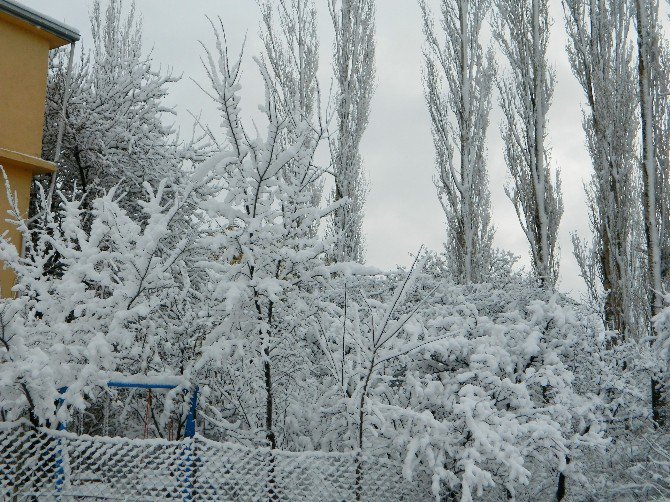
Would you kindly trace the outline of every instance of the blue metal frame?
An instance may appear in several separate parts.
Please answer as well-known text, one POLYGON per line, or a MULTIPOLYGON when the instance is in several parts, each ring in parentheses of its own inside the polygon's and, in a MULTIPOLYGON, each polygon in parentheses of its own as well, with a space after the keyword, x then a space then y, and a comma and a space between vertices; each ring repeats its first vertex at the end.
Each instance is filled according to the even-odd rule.
MULTIPOLYGON (((184 434, 186 438, 194 438, 196 431, 196 418, 199 390, 199 386, 195 385, 193 388, 190 398, 190 406, 186 421, 184 434)), ((191 447, 187 444, 184 451, 186 463, 185 470, 188 487, 184 491, 185 498, 190 501, 193 495, 194 487, 192 476, 193 474, 195 457, 191 454, 191 447)), ((116 381, 112 380, 107 383, 107 387, 120 388, 160 389, 167 390, 171 390, 179 387, 179 385, 165 384, 152 384, 116 381)), ((61 453, 56 460, 56 472, 57 470, 56 483, 57 499, 60 500, 60 495, 65 479, 65 475, 63 463, 63 454, 61 453)), ((57 428, 59 430, 66 430, 66 424, 60 421, 57 428)), ((62 395, 67 391, 68 387, 60 387, 58 393, 62 395)), ((61 397, 57 400, 59 406, 63 405, 64 399, 61 397)))
POLYGON ((107 387, 130 388, 155 389, 162 389, 171 390, 179 386, 178 385, 166 384, 152 384, 138 383, 128 382, 112 381, 107 382, 107 387))
MULTIPOLYGON (((193 389, 190 401, 190 406, 185 425, 185 437, 194 437, 196 430, 196 421, 199 387, 196 385, 193 389)), ((116 381, 112 380, 107 383, 107 387, 118 388, 137 388, 150 390, 154 389, 171 390, 179 387, 179 385, 169 384, 153 384, 116 381)), ((57 430, 66 430, 66 423, 58 422, 57 430)), ((61 395, 67 391, 69 387, 61 387, 58 390, 61 395)), ((61 396, 58 400, 58 405, 61 406, 64 401, 61 396)))
POLYGON ((185 427, 185 437, 194 437, 196 430, 196 417, 198 398, 199 391, 199 387, 196 385, 193 389, 191 396, 189 412, 187 416, 185 427))

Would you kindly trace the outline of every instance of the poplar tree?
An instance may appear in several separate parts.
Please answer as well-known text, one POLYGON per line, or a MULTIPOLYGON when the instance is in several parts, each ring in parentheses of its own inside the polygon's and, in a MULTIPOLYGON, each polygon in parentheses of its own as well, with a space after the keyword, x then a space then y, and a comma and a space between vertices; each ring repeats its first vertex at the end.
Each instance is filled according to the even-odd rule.
POLYGON ((330 146, 334 179, 333 201, 346 200, 345 204, 335 211, 331 224, 331 232, 337 239, 334 260, 339 261, 364 261, 364 239, 362 233, 362 222, 364 214, 364 203, 367 190, 360 151, 361 140, 368 123, 370 104, 374 89, 374 79, 375 43, 374 39, 375 21, 375 0, 329 0, 329 8, 335 34, 334 67, 336 90, 335 115, 336 128, 330 142, 330 146))
POLYGON ((509 76, 498 81, 504 115, 502 134, 505 145, 505 160, 513 181, 507 189, 507 193, 513 204, 529 245, 534 273, 543 286, 553 287, 557 279, 559 266, 557 245, 558 229, 563 212, 560 178, 558 172, 553 176, 549 165, 550 155, 546 142, 547 113, 550 105, 554 87, 554 74, 547 62, 547 49, 550 23, 547 0, 498 0, 494 23, 494 34, 509 64, 509 76))
MULTIPOLYGON (((279 113, 283 120, 292 121, 297 118, 308 123, 317 122, 321 125, 320 104, 320 92, 317 77, 319 62, 319 44, 317 32, 316 9, 313 0, 280 0, 273 2, 266 0, 261 6, 262 22, 261 37, 264 45, 263 64, 268 74, 273 80, 273 91, 279 113)), ((321 201, 323 189, 323 170, 312 164, 307 171, 295 166, 296 160, 291 160, 289 168, 285 170, 284 176, 300 178, 286 181, 302 184, 311 192, 313 205, 318 206, 321 201)), ((280 139, 287 148, 297 140, 293 133, 297 128, 297 124, 291 124, 280 139)), ((318 131, 312 131, 312 136, 316 135, 318 131)))
POLYGON ((486 152, 485 143, 488 124, 495 67, 491 50, 485 53, 480 42, 481 28, 491 6, 490 0, 442 0, 440 4, 444 43, 440 39, 435 29, 432 16, 423 0, 420 4, 423 16, 423 28, 426 39, 424 88, 426 100, 430 115, 437 162, 437 175, 436 184, 440 201, 446 216, 448 229, 446 247, 448 261, 453 277, 460 283, 483 282, 490 267, 493 235, 490 212, 490 196, 485 156, 486 152))
MULTIPOLYGON (((641 158, 640 167, 642 183, 642 207, 645 235, 644 249, 646 256, 647 273, 648 311, 649 319, 662 312, 664 279, 668 277, 670 261, 670 241, 668 223, 670 195, 668 165, 668 154, 669 112, 668 99, 670 83, 670 74, 668 68, 668 47, 663 38, 659 23, 659 0, 635 0, 635 19, 637 35, 638 64, 639 106, 641 125, 641 158)), ((661 376, 667 368, 659 368, 657 374, 652 376, 651 383, 653 418, 659 426, 664 425, 666 419, 664 410, 665 400, 661 376)))
POLYGON ((636 83, 632 65, 633 55, 629 39, 633 13, 630 3, 624 1, 584 0, 564 0, 566 24, 568 29, 568 54, 573 71, 585 93, 587 108, 584 113, 583 125, 594 172, 586 188, 592 229, 594 236, 590 247, 574 236, 575 254, 593 300, 598 300, 603 291, 605 296, 603 315, 607 325, 623 334, 636 331, 638 316, 635 307, 638 303, 636 281, 637 259, 634 224, 640 217, 635 193, 631 188, 635 182, 637 116, 636 83), (589 274, 589 268, 593 265, 596 274, 589 274))

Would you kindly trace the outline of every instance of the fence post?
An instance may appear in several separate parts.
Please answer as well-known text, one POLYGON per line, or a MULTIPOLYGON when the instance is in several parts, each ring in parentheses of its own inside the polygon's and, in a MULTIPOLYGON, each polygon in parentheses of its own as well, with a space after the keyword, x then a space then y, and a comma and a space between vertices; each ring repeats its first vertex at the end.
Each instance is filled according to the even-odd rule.
POLYGON ((363 481, 363 455, 362 450, 359 449, 356 453, 354 458, 356 468, 355 471, 355 499, 357 502, 361 501, 362 497, 363 481))
POLYGON ((268 451, 268 469, 267 488, 268 502, 276 502, 278 499, 278 489, 276 476, 275 471, 276 458, 273 451, 271 447, 268 451))
MULTIPOLYGON (((56 453, 56 478, 55 482, 56 488, 56 500, 60 501, 61 494, 65 480, 65 470, 64 466, 65 454, 65 444, 62 438, 58 438, 58 445, 56 453)), ((58 389, 60 396, 57 401, 57 410, 64 404, 64 400, 62 396, 67 390, 67 387, 62 387, 58 389)), ((57 431, 65 431, 67 427, 66 423, 58 421, 57 431)))
POLYGON ((194 437, 196 430, 196 416, 199 387, 196 385, 193 390, 191 395, 189 412, 187 416, 185 428, 185 437, 194 437))
POLYGON ((185 469, 186 479, 185 500, 193 500, 195 485, 194 479, 196 474, 196 465, 197 459, 195 454, 196 440, 195 436, 196 430, 196 418, 199 387, 196 385, 193 389, 191 394, 189 411, 187 417, 185 427, 185 436, 187 444, 185 449, 186 451, 186 464, 185 469))

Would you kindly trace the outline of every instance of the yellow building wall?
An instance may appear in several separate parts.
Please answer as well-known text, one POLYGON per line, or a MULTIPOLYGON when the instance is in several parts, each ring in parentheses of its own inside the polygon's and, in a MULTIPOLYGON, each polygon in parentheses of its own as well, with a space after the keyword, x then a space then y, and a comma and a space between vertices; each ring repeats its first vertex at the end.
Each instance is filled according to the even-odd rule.
MULTIPOLYGON (((2 164, 6 172, 13 196, 17 196, 19 209, 23 216, 27 216, 28 206, 30 198, 30 193, 32 173, 28 170, 16 167, 11 162, 3 161, 2 164)), ((22 236, 15 226, 5 221, 10 218, 8 212, 10 206, 3 183, 2 192, 0 195, 0 227, 5 235, 16 247, 20 253, 22 244, 22 236)), ((0 296, 7 297, 13 296, 11 289, 14 284, 15 277, 12 271, 3 267, 0 271, 0 296)))
MULTIPOLYGON (((52 171, 56 167, 40 159, 41 153, 49 49, 58 45, 51 36, 6 14, 0 14, 0 163, 6 172, 12 193, 17 195, 19 208, 23 216, 27 216, 30 194, 32 174, 52 171)), ((7 222, 9 205, 4 182, 0 179, 0 233, 7 235, 20 252, 22 247, 21 236, 14 226, 7 222)), ((14 281, 14 274, 0 265, 0 297, 13 296, 11 291, 14 281)))
POLYGON ((0 18, 0 92, 0 147, 40 158, 44 119, 44 109, 48 64, 49 41, 26 29, 0 18))

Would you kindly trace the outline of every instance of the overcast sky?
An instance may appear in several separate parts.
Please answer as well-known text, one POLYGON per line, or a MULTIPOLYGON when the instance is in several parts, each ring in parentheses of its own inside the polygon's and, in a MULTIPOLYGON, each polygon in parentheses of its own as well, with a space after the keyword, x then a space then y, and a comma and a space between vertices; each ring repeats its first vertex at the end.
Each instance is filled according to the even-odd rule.
MULTIPOLYGON (((423 40, 418 6, 416 0, 377 0, 377 79, 369 126, 362 143, 362 155, 370 187, 364 224, 368 263, 386 268, 409 263, 409 255, 424 244, 430 249, 441 250, 445 234, 444 219, 433 182, 435 167, 429 120, 424 102, 421 78, 421 49, 423 40)), ((169 102, 177 108, 176 122, 184 131, 190 123, 188 111, 202 114, 203 119, 214 126, 219 122, 215 108, 191 80, 206 83, 199 58, 202 53, 200 41, 211 46, 213 37, 206 16, 222 18, 232 48, 237 49, 247 34, 246 64, 242 80, 242 106, 253 114, 263 93, 251 57, 260 53, 259 30, 259 10, 255 0, 137 0, 137 9, 143 16, 145 50, 151 50, 156 64, 184 78, 172 87, 169 102)), ((585 147, 581 121, 582 92, 571 72, 565 51, 563 15, 560 0, 549 0, 554 22, 548 60, 556 70, 556 88, 547 126, 553 166, 561 168, 565 209, 560 229, 561 269, 559 288, 565 292, 579 295, 583 288, 572 252, 571 233, 588 236, 588 222, 583 185, 590 175, 590 163, 585 147)), ((495 245, 520 255, 522 264, 529 265, 527 244, 512 205, 505 195, 504 186, 508 179, 499 131, 501 116, 496 94, 488 137, 488 167, 491 187, 493 220, 496 228, 495 245)), ((84 48, 91 42, 88 15, 92 4, 91 0, 22 0, 26 5, 77 28, 81 33, 84 48)), ((321 58, 320 79, 323 90, 330 88, 332 33, 326 0, 315 0, 320 12, 321 58)), ((437 11, 438 1, 429 1, 437 11)))

